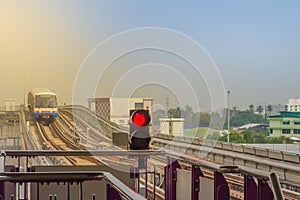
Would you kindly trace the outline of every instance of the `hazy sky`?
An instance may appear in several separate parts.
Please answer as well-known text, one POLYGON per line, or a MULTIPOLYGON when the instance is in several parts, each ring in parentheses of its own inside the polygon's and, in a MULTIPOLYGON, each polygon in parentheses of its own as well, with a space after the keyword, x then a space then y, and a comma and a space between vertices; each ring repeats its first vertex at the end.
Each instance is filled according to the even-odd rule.
MULTIPOLYGON (((193 1, 159 1, 122 0, 118 1, 109 0, 105 1, 74 0, 70 1, 52 0, 36 0, 8 1, 0 0, 0 64, 1 68, 0 89, 0 105, 5 99, 14 98, 19 102, 23 102, 24 86, 24 75, 26 79, 26 94, 30 88, 41 87, 49 88, 58 94, 61 102, 71 103, 75 79, 82 64, 92 49, 109 37, 122 31, 130 29, 146 27, 160 27, 175 30, 187 35, 195 40, 204 47, 216 64, 224 81, 225 89, 231 91, 230 104, 245 109, 249 104, 253 104, 286 103, 289 97, 300 97, 300 88, 298 83, 300 72, 300 2, 296 0, 282 1, 271 0, 267 1, 193 1)), ((165 99, 160 88, 158 89, 161 98, 165 99)), ((151 54, 153 58, 152 62, 156 61, 157 57, 151 54)), ((200 92, 205 97, 209 92, 200 92)), ((119 71, 116 66, 114 72, 119 71)), ((165 94, 172 92, 166 90, 165 94)), ((144 64, 138 62, 134 64, 144 64)), ((97 94, 102 94, 100 90, 97 94)), ((127 63, 126 59, 122 62, 127 63)), ((130 69, 130 63, 127 68, 130 69)))

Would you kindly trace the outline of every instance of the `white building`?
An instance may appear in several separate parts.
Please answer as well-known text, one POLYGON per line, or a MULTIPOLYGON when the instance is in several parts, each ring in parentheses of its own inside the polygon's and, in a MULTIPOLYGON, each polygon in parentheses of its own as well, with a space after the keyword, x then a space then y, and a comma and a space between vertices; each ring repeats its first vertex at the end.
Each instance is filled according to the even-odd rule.
POLYGON ((184 129, 184 119, 182 118, 161 118, 160 120, 159 118, 160 124, 160 133, 169 134, 176 134, 183 135, 184 129))
POLYGON ((291 111, 289 112, 293 111, 297 111, 296 112, 300 111, 300 99, 289 99, 288 102, 288 104, 286 104, 286 111, 291 111))
POLYGON ((89 98, 88 101, 89 105, 89 109, 93 110, 99 115, 107 119, 120 125, 128 127, 129 115, 129 111, 133 109, 144 109, 149 110, 150 115, 152 115, 153 99, 151 98, 89 98))

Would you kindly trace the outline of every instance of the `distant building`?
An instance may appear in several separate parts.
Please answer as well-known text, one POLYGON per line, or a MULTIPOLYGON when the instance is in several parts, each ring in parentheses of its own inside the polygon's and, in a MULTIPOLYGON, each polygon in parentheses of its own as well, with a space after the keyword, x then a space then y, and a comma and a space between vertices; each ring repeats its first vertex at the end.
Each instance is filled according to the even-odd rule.
POLYGON ((279 115, 281 113, 279 112, 286 111, 286 105, 283 105, 279 104, 277 105, 271 105, 270 110, 269 110, 267 105, 266 107, 266 115, 267 117, 275 115, 279 115))
POLYGON ((149 110, 151 115, 152 115, 153 100, 152 98, 111 98, 107 97, 109 98, 90 98, 88 99, 89 109, 94 110, 96 114, 97 114, 111 121, 123 126, 128 127, 129 115, 129 111, 132 109, 144 109, 149 110))
POLYGON ((300 112, 293 111, 293 112, 284 111, 279 114, 281 115, 269 116, 268 119, 270 123, 269 128, 269 132, 270 136, 279 137, 279 136, 294 137, 300 137, 300 112))
POLYGON ((284 110, 292 112, 296 112, 300 111, 300 99, 289 99, 288 102, 288 104, 286 104, 286 109, 284 110))
POLYGON ((184 129, 184 119, 182 118, 161 118, 160 120, 159 118, 160 124, 160 133, 169 134, 176 134, 183 135, 184 129))

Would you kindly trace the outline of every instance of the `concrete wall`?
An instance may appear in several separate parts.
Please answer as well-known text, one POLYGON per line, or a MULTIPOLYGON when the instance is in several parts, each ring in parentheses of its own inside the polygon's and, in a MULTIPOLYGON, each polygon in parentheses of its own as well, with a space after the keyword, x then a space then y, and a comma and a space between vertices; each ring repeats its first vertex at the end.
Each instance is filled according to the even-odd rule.
POLYGON ((160 124, 160 133, 171 134, 178 134, 183 135, 184 129, 184 119, 182 118, 161 118, 160 120, 159 118, 160 124))

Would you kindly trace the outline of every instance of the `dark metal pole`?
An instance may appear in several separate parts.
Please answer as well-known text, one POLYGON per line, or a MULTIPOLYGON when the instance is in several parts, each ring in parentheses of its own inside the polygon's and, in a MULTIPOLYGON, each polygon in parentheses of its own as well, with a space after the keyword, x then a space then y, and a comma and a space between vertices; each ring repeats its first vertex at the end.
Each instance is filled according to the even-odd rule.
POLYGON ((67 185, 67 200, 70 200, 70 182, 68 182, 67 185))
POLYGON ((153 200, 155 200, 156 194, 155 196, 156 190, 156 169, 154 164, 153 169, 154 172, 152 173, 154 174, 153 181, 153 200))
POLYGON ((37 200, 39 200, 39 183, 37 183, 37 200))
POLYGON ((80 182, 80 200, 83 200, 83 191, 82 182, 80 182))

